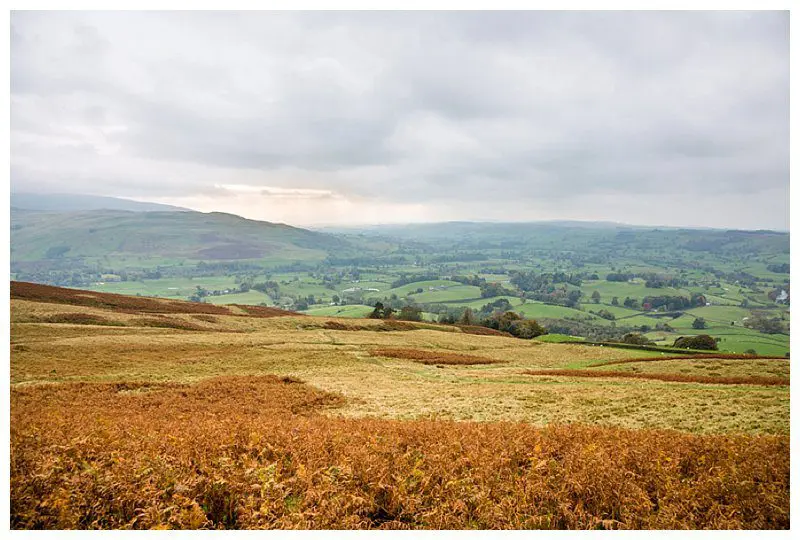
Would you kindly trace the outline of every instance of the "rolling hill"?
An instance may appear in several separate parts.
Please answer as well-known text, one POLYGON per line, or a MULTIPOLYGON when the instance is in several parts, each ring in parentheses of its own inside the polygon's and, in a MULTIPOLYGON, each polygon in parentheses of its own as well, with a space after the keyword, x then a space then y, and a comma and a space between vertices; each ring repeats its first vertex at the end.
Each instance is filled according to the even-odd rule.
POLYGON ((163 204, 136 201, 112 197, 63 193, 57 194, 11 193, 10 197, 11 207, 21 209, 36 211, 58 213, 105 209, 110 210, 122 210, 142 212, 159 211, 190 211, 185 208, 163 204))
POLYGON ((220 213, 180 212, 139 212, 116 210, 99 210, 59 213, 45 213, 11 208, 11 265, 27 262, 88 259, 101 259, 117 263, 121 267, 136 266, 137 261, 159 262, 162 258, 165 264, 177 264, 180 260, 196 261, 228 261, 251 260, 278 261, 303 261, 322 260, 330 253, 349 249, 350 244, 340 238, 282 224, 249 220, 235 215, 220 213))

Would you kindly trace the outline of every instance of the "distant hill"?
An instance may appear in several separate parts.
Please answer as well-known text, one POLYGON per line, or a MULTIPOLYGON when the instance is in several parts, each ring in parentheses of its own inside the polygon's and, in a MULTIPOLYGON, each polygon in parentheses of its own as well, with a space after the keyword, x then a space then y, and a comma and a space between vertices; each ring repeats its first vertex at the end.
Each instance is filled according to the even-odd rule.
POLYGON ((138 212, 114 210, 100 210, 59 213, 41 213, 11 208, 11 265, 36 261, 62 262, 96 260, 115 268, 180 264, 180 260, 199 261, 220 261, 253 260, 288 262, 322 260, 330 253, 345 251, 351 247, 348 242, 334 236, 281 224, 250 220, 230 214, 190 212, 138 212))
POLYGON ((134 201, 120 198, 77 194, 46 194, 24 193, 11 193, 10 200, 12 208, 22 209, 43 212, 72 212, 105 209, 110 210, 122 210, 138 212, 165 211, 189 211, 188 209, 169 205, 134 201))
POLYGON ((614 231, 621 229, 644 229, 640 227, 610 222, 568 221, 506 222, 487 222, 451 221, 448 222, 370 225, 349 227, 340 226, 322 227, 315 229, 326 232, 344 234, 364 234, 370 236, 382 236, 398 238, 421 239, 461 238, 465 235, 472 237, 501 237, 509 239, 523 235, 547 233, 554 230, 567 230, 584 229, 614 231))

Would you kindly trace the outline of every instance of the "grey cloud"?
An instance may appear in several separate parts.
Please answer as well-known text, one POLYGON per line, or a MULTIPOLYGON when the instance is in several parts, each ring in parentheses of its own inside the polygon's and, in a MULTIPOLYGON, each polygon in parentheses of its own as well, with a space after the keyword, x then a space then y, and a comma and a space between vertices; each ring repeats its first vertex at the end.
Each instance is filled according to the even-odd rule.
MULTIPOLYGON (((11 16, 12 182, 17 189, 50 189, 53 183, 72 183, 76 190, 143 196, 212 192, 215 182, 322 190, 400 202, 444 201, 463 212, 463 219, 477 219, 475 201, 562 201, 573 197, 625 193, 655 200, 668 194, 710 196, 716 193, 745 197, 768 190, 788 190, 788 14, 784 12, 694 12, 346 13, 16 13, 11 16)), ((788 224, 788 216, 764 211, 764 224, 788 224)), ((625 221, 625 216, 608 216, 608 220, 625 221)))

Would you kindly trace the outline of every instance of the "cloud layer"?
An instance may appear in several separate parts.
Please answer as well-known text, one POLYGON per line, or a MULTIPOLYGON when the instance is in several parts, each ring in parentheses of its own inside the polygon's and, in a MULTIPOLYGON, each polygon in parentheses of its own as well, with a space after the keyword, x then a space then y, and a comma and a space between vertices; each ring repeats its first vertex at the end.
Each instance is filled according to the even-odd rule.
POLYGON ((18 191, 80 192, 154 200, 297 224, 432 221, 451 219, 582 219, 673 225, 788 228, 789 147, 789 22, 787 12, 705 12, 344 13, 164 13, 16 12, 11 19, 12 188, 18 191))

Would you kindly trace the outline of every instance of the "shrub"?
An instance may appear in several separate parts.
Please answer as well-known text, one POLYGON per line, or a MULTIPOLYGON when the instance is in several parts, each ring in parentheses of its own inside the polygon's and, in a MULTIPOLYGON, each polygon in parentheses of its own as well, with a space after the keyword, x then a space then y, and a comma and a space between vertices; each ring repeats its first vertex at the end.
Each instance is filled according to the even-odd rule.
POLYGON ((422 311, 420 308, 412 306, 406 306, 401 308, 397 318, 401 320, 412 321, 422 321, 422 311))
POLYGON ((623 343, 637 345, 646 345, 652 342, 645 337, 641 334, 637 333, 628 333, 623 336, 622 341, 623 343))
POLYGON ((718 350, 718 345, 716 340, 712 337, 708 335, 700 335, 696 336, 686 336, 677 338, 672 347, 682 348, 704 350, 718 350))
POLYGON ((540 325, 536 320, 522 320, 520 321, 515 321, 509 325, 509 332, 516 337, 524 339, 530 339, 547 334, 547 330, 540 325))

